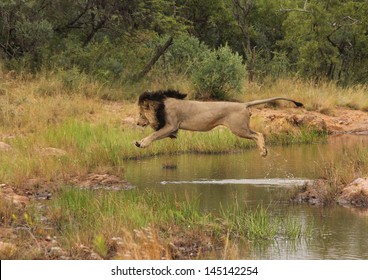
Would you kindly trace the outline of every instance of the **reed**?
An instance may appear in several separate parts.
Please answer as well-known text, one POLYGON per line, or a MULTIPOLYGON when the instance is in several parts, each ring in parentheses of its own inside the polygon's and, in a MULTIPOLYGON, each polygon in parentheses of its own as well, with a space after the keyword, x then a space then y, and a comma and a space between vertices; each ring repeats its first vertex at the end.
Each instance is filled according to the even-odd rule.
POLYGON ((279 223, 278 219, 272 219, 272 218, 264 207, 258 207, 255 211, 249 214, 246 220, 247 228, 247 235, 248 239, 253 240, 271 239, 275 238, 277 234, 278 224, 279 223))

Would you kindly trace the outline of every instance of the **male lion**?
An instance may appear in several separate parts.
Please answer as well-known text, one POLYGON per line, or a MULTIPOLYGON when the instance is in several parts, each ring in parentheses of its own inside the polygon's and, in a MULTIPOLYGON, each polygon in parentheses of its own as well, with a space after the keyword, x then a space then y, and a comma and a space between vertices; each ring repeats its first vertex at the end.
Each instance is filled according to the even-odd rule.
POLYGON ((278 100, 284 100, 292 102, 298 107, 303 106, 303 104, 287 98, 279 97, 242 103, 232 102, 206 102, 187 100, 183 100, 187 95, 174 90, 165 90, 167 91, 145 92, 139 96, 139 118, 136 124, 143 127, 149 125, 156 131, 140 141, 134 142, 137 147, 144 148, 151 144, 151 142, 167 137, 176 138, 179 129, 194 131, 208 131, 217 126, 222 125, 227 127, 236 135, 240 137, 255 140, 261 152, 261 156, 265 157, 267 152, 263 135, 258 132, 252 131, 249 127, 250 116, 249 107, 278 100))

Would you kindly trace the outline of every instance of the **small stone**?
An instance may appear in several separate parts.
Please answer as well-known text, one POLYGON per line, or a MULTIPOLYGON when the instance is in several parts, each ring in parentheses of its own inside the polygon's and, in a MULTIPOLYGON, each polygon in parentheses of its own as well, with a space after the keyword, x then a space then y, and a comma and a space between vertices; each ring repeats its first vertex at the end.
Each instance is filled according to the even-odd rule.
POLYGON ((58 247, 51 247, 49 251, 49 254, 53 257, 59 257, 63 255, 64 254, 64 250, 63 252, 62 248, 58 247))

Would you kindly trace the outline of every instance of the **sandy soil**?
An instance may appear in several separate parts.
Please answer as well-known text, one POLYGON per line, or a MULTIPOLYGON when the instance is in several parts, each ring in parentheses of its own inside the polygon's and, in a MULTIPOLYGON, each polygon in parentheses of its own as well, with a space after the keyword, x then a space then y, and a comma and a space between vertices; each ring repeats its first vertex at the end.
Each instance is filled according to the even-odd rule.
POLYGON ((267 108, 263 108, 259 109, 252 109, 253 116, 259 117, 270 123, 280 120, 285 120, 294 125, 303 124, 313 124, 320 128, 324 127, 329 134, 364 134, 368 135, 368 112, 361 111, 342 108, 337 108, 330 111, 329 114, 324 114, 312 111, 307 111, 306 109, 290 108, 275 109, 267 108))

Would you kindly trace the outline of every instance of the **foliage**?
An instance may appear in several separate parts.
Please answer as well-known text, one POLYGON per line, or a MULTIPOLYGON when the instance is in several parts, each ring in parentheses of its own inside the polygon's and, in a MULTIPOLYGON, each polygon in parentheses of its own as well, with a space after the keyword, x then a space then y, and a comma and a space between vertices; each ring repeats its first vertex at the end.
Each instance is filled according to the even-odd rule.
MULTIPOLYGON (((297 75, 307 79, 336 81, 343 85, 349 85, 368 82, 366 66, 368 59, 367 15, 368 11, 368 2, 360 0, 344 1, 333 1, 301 0, 293 1, 277 0, 273 1, 259 0, 216 0, 212 1, 200 0, 149 0, 126 1, 112 0, 103 1, 93 0, 36 0, 32 1, 14 0, 5 0, 0 2, 0 55, 6 66, 6 71, 15 70, 19 73, 37 73, 46 69, 55 71, 55 67, 62 70, 77 69, 79 73, 84 73, 97 79, 106 85, 127 83, 145 67, 160 46, 156 43, 169 37, 174 37, 174 44, 157 61, 157 66, 148 78, 153 79, 164 76, 181 74, 189 80, 195 68, 195 64, 204 59, 208 65, 216 65, 212 52, 216 52, 224 46, 241 55, 247 67, 249 81, 261 80, 270 76, 274 78, 297 75)), ((221 95, 222 88, 213 95, 221 95)), ((204 91, 209 91, 208 86, 204 86, 204 91)))
POLYGON ((197 93, 196 97, 203 99, 214 99, 225 100, 230 99, 229 93, 236 92, 234 93, 239 93, 242 87, 246 72, 242 60, 241 56, 236 53, 233 53, 227 45, 214 51, 205 52, 203 60, 196 68, 193 72, 191 77, 198 93, 197 93))
MULTIPOLYGON (((175 38, 173 45, 168 49, 164 57, 156 67, 163 68, 168 73, 174 73, 180 75, 190 75, 193 71, 202 61, 206 53, 210 52, 210 48, 206 44, 202 43, 199 39, 193 36, 183 34, 175 38)), ((162 43, 166 38, 161 38, 160 43, 162 43)))
POLYGON ((284 39, 279 42, 280 46, 289 50, 289 59, 294 65, 294 69, 300 72, 301 75, 317 79, 321 77, 340 81, 344 84, 348 84, 356 82, 367 82, 366 78, 367 74, 366 70, 362 68, 363 63, 367 63, 368 55, 367 51, 368 43, 368 39, 367 34, 362 30, 367 30, 368 24, 366 17, 368 10, 368 3, 365 1, 330 1, 326 2, 320 1, 306 1, 303 9, 299 9, 295 7, 289 9, 288 16, 283 23, 284 33, 284 39))

